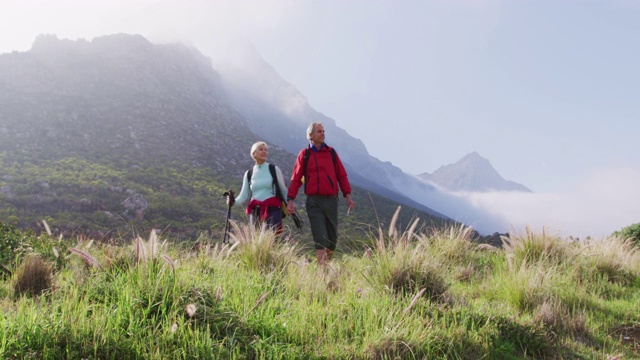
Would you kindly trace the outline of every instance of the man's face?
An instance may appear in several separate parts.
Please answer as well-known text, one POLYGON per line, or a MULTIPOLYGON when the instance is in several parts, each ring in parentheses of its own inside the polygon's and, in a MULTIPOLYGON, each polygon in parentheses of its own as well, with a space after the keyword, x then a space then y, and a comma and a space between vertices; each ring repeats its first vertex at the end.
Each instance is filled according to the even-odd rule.
POLYGON ((314 144, 320 144, 324 143, 325 139, 325 133, 324 129, 322 125, 316 125, 314 128, 312 133, 310 134, 311 140, 314 144))

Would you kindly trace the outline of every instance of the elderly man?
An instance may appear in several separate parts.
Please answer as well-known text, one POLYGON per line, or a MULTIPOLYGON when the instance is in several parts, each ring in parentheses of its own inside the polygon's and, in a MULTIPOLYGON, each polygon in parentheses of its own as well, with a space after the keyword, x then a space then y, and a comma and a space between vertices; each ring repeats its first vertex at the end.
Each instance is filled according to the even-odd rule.
POLYGON ((337 244, 338 226, 338 201, 339 187, 345 198, 349 211, 354 208, 355 204, 351 197, 351 189, 346 171, 339 157, 333 148, 325 144, 325 132, 322 123, 311 123, 307 130, 307 137, 311 143, 299 152, 293 171, 287 197, 287 210, 291 213, 296 209, 293 202, 304 179, 305 187, 304 191, 307 196, 306 208, 314 241, 318 264, 325 265, 332 257, 337 244))

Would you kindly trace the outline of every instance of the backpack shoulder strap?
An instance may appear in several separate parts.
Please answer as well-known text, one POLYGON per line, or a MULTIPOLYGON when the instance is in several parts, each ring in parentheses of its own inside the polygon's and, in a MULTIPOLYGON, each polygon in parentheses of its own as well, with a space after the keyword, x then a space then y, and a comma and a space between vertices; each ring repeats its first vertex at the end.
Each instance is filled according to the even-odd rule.
POLYGON ((247 171, 247 180, 249 184, 251 184, 251 180, 253 169, 253 167, 251 168, 247 171))
POLYGON ((337 174, 337 163, 336 159, 337 155, 335 150, 332 146, 330 152, 331 154, 333 163, 336 170, 336 176, 337 174))
POLYGON ((303 158, 303 176, 305 176, 306 177, 308 161, 309 161, 310 153, 311 151, 309 147, 308 146, 305 150, 305 152, 303 158))
POLYGON ((275 190, 276 197, 277 197, 283 201, 284 201, 284 198, 277 183, 277 177, 275 165, 270 163, 268 167, 269 167, 269 170, 272 177, 272 185, 275 190))

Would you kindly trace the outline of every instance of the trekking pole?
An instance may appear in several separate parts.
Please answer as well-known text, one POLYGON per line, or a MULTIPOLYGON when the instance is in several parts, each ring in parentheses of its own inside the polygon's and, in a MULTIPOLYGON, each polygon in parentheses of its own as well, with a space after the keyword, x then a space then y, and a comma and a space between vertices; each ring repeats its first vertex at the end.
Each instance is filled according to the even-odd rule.
POLYGON ((231 208, 235 201, 234 192, 231 190, 229 190, 222 195, 225 197, 229 197, 229 201, 227 214, 225 224, 225 230, 223 240, 223 244, 228 244, 228 234, 230 227, 230 222, 231 208))

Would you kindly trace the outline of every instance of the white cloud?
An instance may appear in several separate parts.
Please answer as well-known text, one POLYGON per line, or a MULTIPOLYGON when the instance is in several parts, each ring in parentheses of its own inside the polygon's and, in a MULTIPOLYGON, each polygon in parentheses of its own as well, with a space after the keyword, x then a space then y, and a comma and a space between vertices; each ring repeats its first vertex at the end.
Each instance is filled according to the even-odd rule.
POLYGON ((476 193, 466 194, 467 198, 477 207, 507 220, 512 229, 521 232, 526 226, 530 226, 534 232, 541 232, 543 228, 552 233, 556 232, 562 236, 576 236, 582 238, 587 236, 600 237, 609 235, 614 231, 640 221, 640 170, 629 168, 617 168, 598 171, 592 174, 570 192, 566 193, 522 193, 510 192, 476 193))
POLYGON ((251 38, 272 30, 293 10, 293 1, 285 0, 252 1, 246 0, 168 0, 154 1, 146 0, 108 1, 104 0, 94 1, 68 0, 51 1, 39 0, 10 0, 0 3, 0 54, 14 50, 27 51, 38 34, 56 34, 59 38, 72 39, 82 38, 90 40, 97 36, 123 32, 140 34, 155 42, 168 41, 179 41, 195 45, 200 48, 206 48, 236 36, 251 38))

